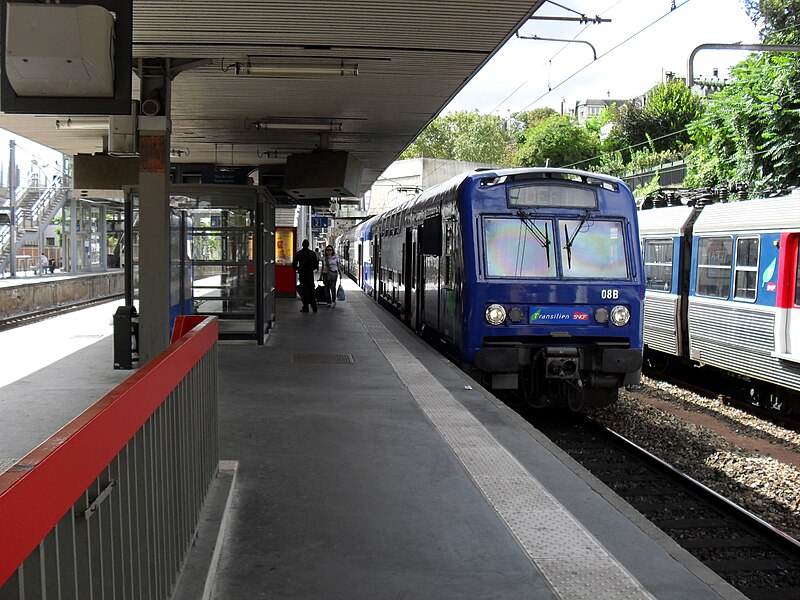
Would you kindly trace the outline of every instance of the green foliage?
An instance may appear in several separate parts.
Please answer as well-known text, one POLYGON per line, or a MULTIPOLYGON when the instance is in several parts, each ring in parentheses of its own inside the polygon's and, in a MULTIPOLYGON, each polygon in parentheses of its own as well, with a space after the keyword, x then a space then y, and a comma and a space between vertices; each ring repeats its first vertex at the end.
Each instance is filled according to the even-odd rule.
POLYGON ((572 117, 565 115, 555 114, 538 123, 534 127, 527 130, 524 137, 524 141, 517 154, 517 164, 521 166, 545 166, 550 159, 550 166, 560 167, 575 165, 583 169, 589 169, 591 165, 591 160, 598 156, 600 145, 599 137, 580 124, 572 117))
POLYGON ((505 128, 505 121, 497 116, 479 114, 475 111, 460 111, 434 119, 411 145, 401 154, 400 159, 419 158, 433 158, 501 164, 508 164, 511 151, 511 139, 505 128))
POLYGON ((800 44, 800 0, 753 0, 749 0, 746 4, 746 9, 754 21, 758 23, 758 16, 764 17, 764 27, 761 33, 762 40, 766 43, 773 44, 800 44))
POLYGON ((702 114, 703 107, 701 99, 692 93, 690 89, 680 80, 672 80, 655 86, 648 92, 644 100, 636 99, 628 102, 619 109, 613 128, 606 143, 605 150, 622 152, 626 161, 632 160, 634 152, 646 145, 653 152, 682 150, 689 141, 689 136, 686 130, 688 124, 702 114))
POLYGON ((631 191, 636 198, 644 198, 655 193, 662 187, 660 183, 660 176, 657 171, 648 183, 638 187, 631 191))
POLYGON ((732 69, 732 80, 725 89, 711 97, 704 115, 691 125, 690 134, 698 150, 687 159, 689 185, 716 185, 722 181, 744 180, 753 182, 756 192, 772 188, 779 188, 796 185, 800 179, 800 72, 795 55, 785 53, 763 53, 753 55, 732 69))
POLYGON ((512 118, 526 124, 526 130, 534 126, 540 122, 550 117, 558 114, 554 109, 547 107, 539 108, 529 111, 525 111, 512 114, 512 118))

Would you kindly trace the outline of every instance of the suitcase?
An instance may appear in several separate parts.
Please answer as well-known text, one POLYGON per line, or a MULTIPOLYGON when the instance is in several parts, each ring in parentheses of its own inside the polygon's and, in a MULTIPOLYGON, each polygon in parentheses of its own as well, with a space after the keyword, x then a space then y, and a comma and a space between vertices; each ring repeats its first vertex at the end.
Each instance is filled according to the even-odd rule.
POLYGON ((328 301, 326 298, 326 291, 324 285, 318 285, 315 289, 315 299, 317 303, 324 303, 328 301))

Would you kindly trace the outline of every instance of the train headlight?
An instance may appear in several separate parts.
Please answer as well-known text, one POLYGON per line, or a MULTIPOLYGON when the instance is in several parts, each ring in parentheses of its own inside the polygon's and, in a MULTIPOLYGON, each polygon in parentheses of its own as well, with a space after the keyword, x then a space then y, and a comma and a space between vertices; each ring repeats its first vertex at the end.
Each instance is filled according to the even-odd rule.
POLYGON ((597 323, 601 324, 605 324, 609 319, 609 311, 605 308, 600 308, 595 311, 594 317, 597 323))
POLYGON ((506 312, 505 308, 501 305, 497 304, 493 304, 488 306, 485 312, 485 318, 488 323, 492 325, 500 325, 505 321, 506 317, 506 312))
POLYGON ((620 305, 621 306, 616 306, 611 310, 610 317, 611 322, 616 326, 623 326, 627 324, 630 320, 630 312, 628 308, 620 305))

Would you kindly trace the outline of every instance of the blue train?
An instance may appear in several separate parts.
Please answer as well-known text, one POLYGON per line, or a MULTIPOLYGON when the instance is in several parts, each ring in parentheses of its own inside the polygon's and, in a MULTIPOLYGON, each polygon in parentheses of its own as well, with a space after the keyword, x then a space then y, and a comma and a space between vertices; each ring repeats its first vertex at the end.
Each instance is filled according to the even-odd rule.
POLYGON ((356 226, 337 240, 337 250, 346 272, 365 292, 398 315, 407 325, 432 339, 484 385, 495 390, 515 390, 519 399, 536 407, 566 406, 574 410, 613 403, 621 386, 639 382, 642 362, 642 316, 645 291, 634 198, 622 181, 606 176, 566 169, 530 168, 479 171, 458 176, 356 226))
POLYGON ((791 196, 694 206, 680 205, 640 211, 639 219, 646 277, 646 293, 644 337, 647 359, 654 367, 665 369, 677 361, 700 367, 719 369, 740 379, 746 384, 755 402, 769 408, 787 411, 800 409, 800 257, 797 252, 800 235, 800 193, 791 196))

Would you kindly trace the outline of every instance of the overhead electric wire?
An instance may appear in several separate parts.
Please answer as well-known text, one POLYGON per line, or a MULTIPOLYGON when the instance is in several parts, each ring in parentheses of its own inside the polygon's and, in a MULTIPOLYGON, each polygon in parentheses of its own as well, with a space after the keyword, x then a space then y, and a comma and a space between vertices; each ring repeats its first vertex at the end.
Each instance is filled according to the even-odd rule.
MULTIPOLYGON (((640 146, 646 145, 656 141, 675 136, 688 131, 688 128, 682 128, 682 129, 660 136, 653 138, 634 144, 626 146, 624 150, 632 150, 640 146)), ((622 149, 606 152, 604 152, 599 155, 586 159, 566 165, 564 165, 564 168, 568 168, 572 167, 595 160, 622 150, 622 149)))
POLYGON ((630 36, 623 40, 606 52, 598 56, 596 60, 585 65, 553 87, 549 87, 548 91, 543 94, 531 102, 521 110, 524 111, 537 102, 584 70, 589 66, 595 63, 616 50, 642 33, 669 15, 676 10, 688 4, 691 0, 686 0, 673 8, 668 12, 630 36))
MULTIPOLYGON (((491 114, 493 113, 523 87, 531 81, 530 79, 526 79, 494 108, 488 113, 491 114)), ((542 64, 543 67, 548 64, 567 48, 568 44, 564 44, 553 56, 542 64)), ((616 0, 618 1, 599 14, 604 15, 625 0, 616 0)), ((592 25, 588 24, 571 38, 575 40, 592 25)))

